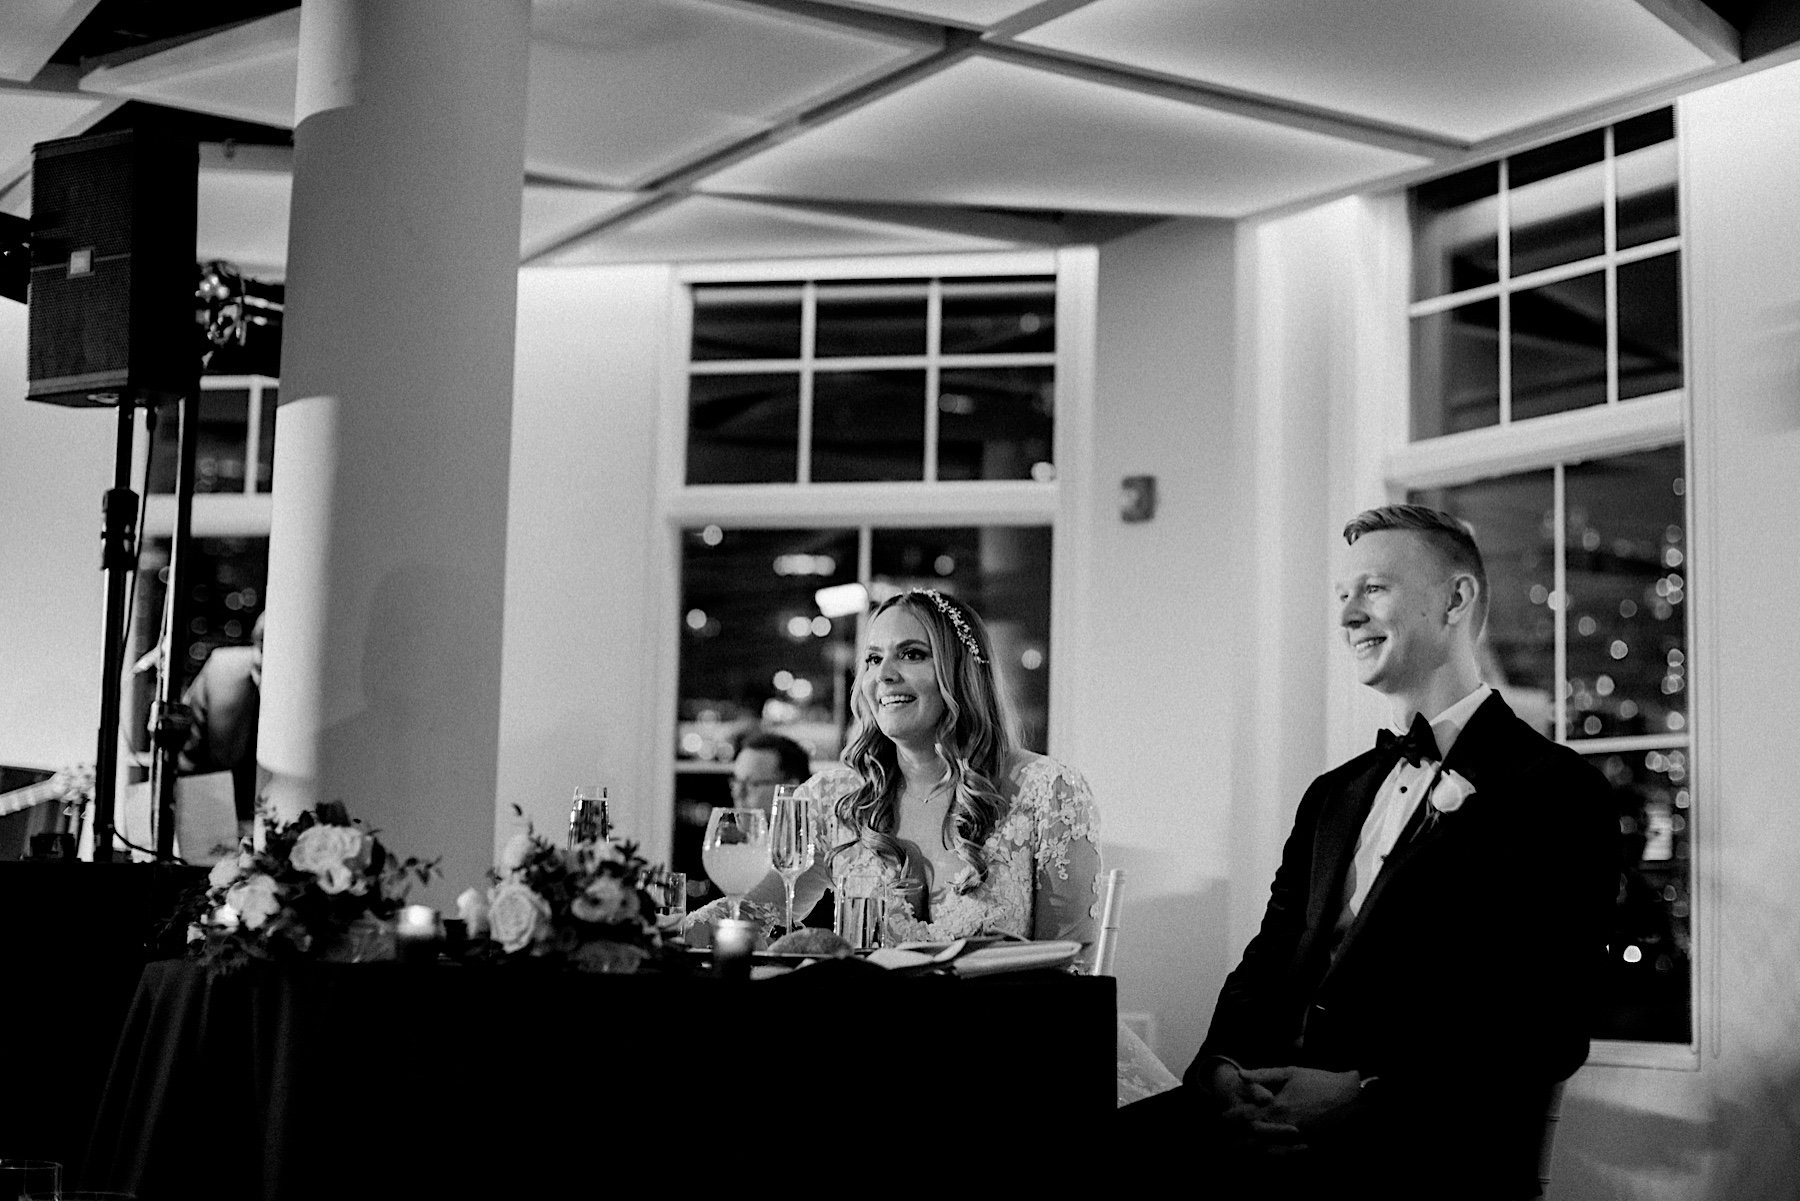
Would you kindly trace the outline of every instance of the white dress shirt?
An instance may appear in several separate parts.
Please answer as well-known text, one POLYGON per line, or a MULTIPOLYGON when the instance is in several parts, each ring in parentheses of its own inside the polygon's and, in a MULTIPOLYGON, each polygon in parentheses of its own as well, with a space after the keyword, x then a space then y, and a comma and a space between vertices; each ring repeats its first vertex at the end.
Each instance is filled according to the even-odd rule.
MULTIPOLYGON (((1381 868, 1438 773, 1442 763, 1425 760, 1413 766, 1402 757, 1382 783, 1361 830, 1346 888, 1348 896, 1339 924, 1340 936, 1361 908, 1381 868)), ((1440 756, 1446 757, 1465 726, 1494 689, 1484 683, 1429 721, 1440 756)), ((1406 729, 1398 729, 1396 735, 1404 735, 1406 729)))

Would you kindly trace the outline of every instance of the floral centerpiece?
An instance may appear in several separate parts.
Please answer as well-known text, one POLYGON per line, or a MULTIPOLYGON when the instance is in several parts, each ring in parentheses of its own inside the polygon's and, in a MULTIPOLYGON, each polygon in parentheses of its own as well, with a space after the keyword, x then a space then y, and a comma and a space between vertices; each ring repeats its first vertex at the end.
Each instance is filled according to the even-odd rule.
POLYGON ((438 862, 396 858, 371 831, 349 818, 343 805, 332 801, 283 824, 265 812, 265 846, 258 851, 247 844, 212 867, 207 886, 188 897, 175 917, 187 923, 191 945, 210 966, 229 970, 251 960, 306 958, 348 960, 392 957, 391 921, 413 884, 428 884, 438 862))
POLYGON ((509 958, 559 960, 585 971, 633 972, 661 946, 651 888, 659 885, 660 872, 639 855, 636 843, 592 840, 561 848, 528 828, 508 842, 485 890, 467 889, 458 899, 458 909, 472 944, 480 951, 509 958))

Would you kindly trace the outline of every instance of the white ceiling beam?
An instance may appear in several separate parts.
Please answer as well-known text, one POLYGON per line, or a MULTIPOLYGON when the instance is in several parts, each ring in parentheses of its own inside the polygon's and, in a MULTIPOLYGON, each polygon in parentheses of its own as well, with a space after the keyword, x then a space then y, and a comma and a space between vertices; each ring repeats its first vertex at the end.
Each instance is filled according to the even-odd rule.
POLYGON ((925 17, 859 8, 846 8, 811 0, 721 0, 731 7, 776 12, 795 20, 822 28, 852 31, 891 42, 912 45, 941 42, 944 30, 951 27, 925 17))
POLYGON ((1657 19, 1718 65, 1736 64, 1742 61, 1742 40, 1738 30, 1701 0, 1636 0, 1640 7, 1657 19))
POLYGON ((1049 216, 1033 213, 921 204, 830 201, 806 198, 707 191, 700 195, 922 230, 1043 246, 1076 245, 1117 236, 1165 219, 1164 213, 1139 215, 1074 213, 1049 216))
POLYGON ((1466 143, 1407 127, 1349 116, 1341 112, 1214 85, 1205 85, 1180 77, 1055 50, 1003 41, 983 40, 974 51, 980 57, 1059 74, 1116 89, 1167 99, 1188 105, 1435 160, 1465 151, 1466 143))
POLYGON ((987 32, 991 38, 1010 38, 1020 33, 1035 28, 1097 1, 1095 0, 1040 0, 1040 2, 1029 7, 998 23, 987 32))

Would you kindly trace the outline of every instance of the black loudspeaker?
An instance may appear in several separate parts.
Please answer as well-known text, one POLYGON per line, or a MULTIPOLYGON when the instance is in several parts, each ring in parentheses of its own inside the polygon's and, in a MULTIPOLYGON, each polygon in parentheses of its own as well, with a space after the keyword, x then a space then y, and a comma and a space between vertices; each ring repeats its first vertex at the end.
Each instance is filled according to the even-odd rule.
POLYGON ((198 149, 196 141, 150 126, 111 133, 45 142, 34 147, 29 298, 29 400, 84 407, 117 404, 123 395, 144 406, 165 403, 195 389, 201 349, 195 316, 198 149))

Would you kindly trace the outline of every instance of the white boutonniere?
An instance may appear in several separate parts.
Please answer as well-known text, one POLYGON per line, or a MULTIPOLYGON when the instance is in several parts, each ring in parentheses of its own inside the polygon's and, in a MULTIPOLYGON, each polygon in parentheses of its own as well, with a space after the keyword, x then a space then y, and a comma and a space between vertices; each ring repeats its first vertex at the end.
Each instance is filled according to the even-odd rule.
POLYGON ((1456 812, 1476 791, 1472 783, 1458 772, 1442 769, 1429 794, 1430 811, 1427 817, 1434 823, 1442 815, 1456 812))

